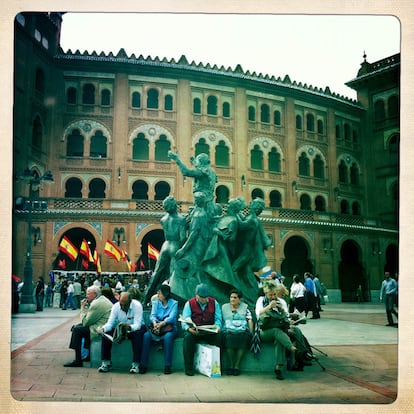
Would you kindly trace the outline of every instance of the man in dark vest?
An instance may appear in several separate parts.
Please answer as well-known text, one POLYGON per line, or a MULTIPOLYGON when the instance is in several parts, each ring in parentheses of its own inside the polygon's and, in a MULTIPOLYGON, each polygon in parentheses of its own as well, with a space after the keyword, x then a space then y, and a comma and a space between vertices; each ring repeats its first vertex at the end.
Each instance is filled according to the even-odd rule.
POLYGON ((182 321, 182 328, 184 332, 183 343, 183 352, 185 371, 185 375, 194 376, 194 356, 197 343, 202 342, 221 347, 222 341, 221 331, 222 321, 221 309, 218 303, 214 298, 209 296, 209 290, 207 284, 200 284, 196 286, 195 296, 186 302, 183 309, 182 318, 186 320, 191 319, 195 326, 182 321), (196 327, 205 325, 215 325, 219 328, 217 333, 206 332, 196 327))

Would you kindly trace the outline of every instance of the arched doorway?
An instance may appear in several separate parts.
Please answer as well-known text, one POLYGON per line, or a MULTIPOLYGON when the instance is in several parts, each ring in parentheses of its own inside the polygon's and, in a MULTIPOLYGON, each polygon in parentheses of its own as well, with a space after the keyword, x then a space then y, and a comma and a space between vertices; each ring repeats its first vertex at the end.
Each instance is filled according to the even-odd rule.
POLYGON ((165 240, 164 233, 162 229, 156 229, 147 233, 143 238, 141 244, 141 252, 142 252, 137 264, 137 269, 148 270, 154 270, 156 262, 154 259, 149 257, 148 252, 148 242, 159 252, 161 249, 162 245, 165 240))
POLYGON ((343 302, 352 302, 357 300, 357 296, 356 293, 359 286, 361 285, 363 296, 363 300, 366 301, 370 300, 368 281, 366 275, 365 270, 361 262, 361 249, 355 241, 351 240, 347 240, 342 244, 340 252, 341 258, 338 268, 339 285, 341 292, 343 302))
POLYGON ((83 228, 72 228, 65 232, 61 237, 57 245, 58 253, 52 265, 52 270, 63 271, 96 271, 96 264, 92 262, 86 257, 80 253, 78 254, 76 259, 72 260, 69 255, 58 249, 64 236, 67 238, 75 248, 79 251, 83 240, 87 242, 92 255, 94 253, 96 246, 96 241, 91 232, 83 228))
POLYGON ((312 273, 313 269, 309 256, 310 250, 308 244, 305 239, 299 236, 291 236, 286 242, 284 248, 284 259, 281 265, 281 272, 285 277, 285 285, 289 287, 291 285, 294 274, 298 274, 302 280, 304 272, 308 271, 312 273))
POLYGON ((384 271, 388 271, 393 275, 397 274, 399 273, 398 254, 398 249, 397 245, 393 244, 390 244, 386 249, 385 255, 386 261, 384 271))

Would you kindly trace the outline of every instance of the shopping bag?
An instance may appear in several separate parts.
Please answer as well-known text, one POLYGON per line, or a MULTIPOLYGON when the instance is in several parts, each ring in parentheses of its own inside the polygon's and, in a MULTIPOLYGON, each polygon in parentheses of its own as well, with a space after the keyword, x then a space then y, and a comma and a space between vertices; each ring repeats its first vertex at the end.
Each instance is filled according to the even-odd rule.
POLYGON ((196 350, 194 358, 194 362, 195 370, 202 374, 207 376, 213 378, 221 377, 220 354, 220 348, 216 346, 212 345, 200 343, 196 345, 196 350))

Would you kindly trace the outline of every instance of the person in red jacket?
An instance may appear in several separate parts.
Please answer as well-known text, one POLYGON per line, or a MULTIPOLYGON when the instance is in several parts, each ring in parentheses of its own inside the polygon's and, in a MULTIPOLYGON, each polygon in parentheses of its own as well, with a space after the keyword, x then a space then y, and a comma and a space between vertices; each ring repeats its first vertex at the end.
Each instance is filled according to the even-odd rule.
POLYGON ((221 334, 222 320, 222 316, 221 309, 218 303, 213 297, 209 296, 209 290, 207 284, 200 284, 196 286, 195 296, 186 302, 183 309, 182 318, 185 320, 191 319, 196 326, 195 327, 185 322, 182 322, 182 328, 184 332, 183 343, 183 352, 185 375, 194 376, 194 356, 197 342, 203 342, 220 347, 222 346, 222 338, 221 334), (218 329, 218 333, 207 333, 196 327, 202 325, 216 325, 218 329))

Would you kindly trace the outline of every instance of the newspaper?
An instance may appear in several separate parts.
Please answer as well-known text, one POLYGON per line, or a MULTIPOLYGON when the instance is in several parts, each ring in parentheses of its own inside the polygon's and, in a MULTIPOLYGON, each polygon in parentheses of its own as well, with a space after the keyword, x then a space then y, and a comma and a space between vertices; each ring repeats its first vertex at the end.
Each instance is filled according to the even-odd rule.
POLYGON ((208 333, 218 333, 220 328, 216 325, 198 325, 198 326, 194 323, 190 317, 186 318, 183 318, 181 314, 178 319, 178 321, 183 322, 196 329, 203 332, 208 333))

